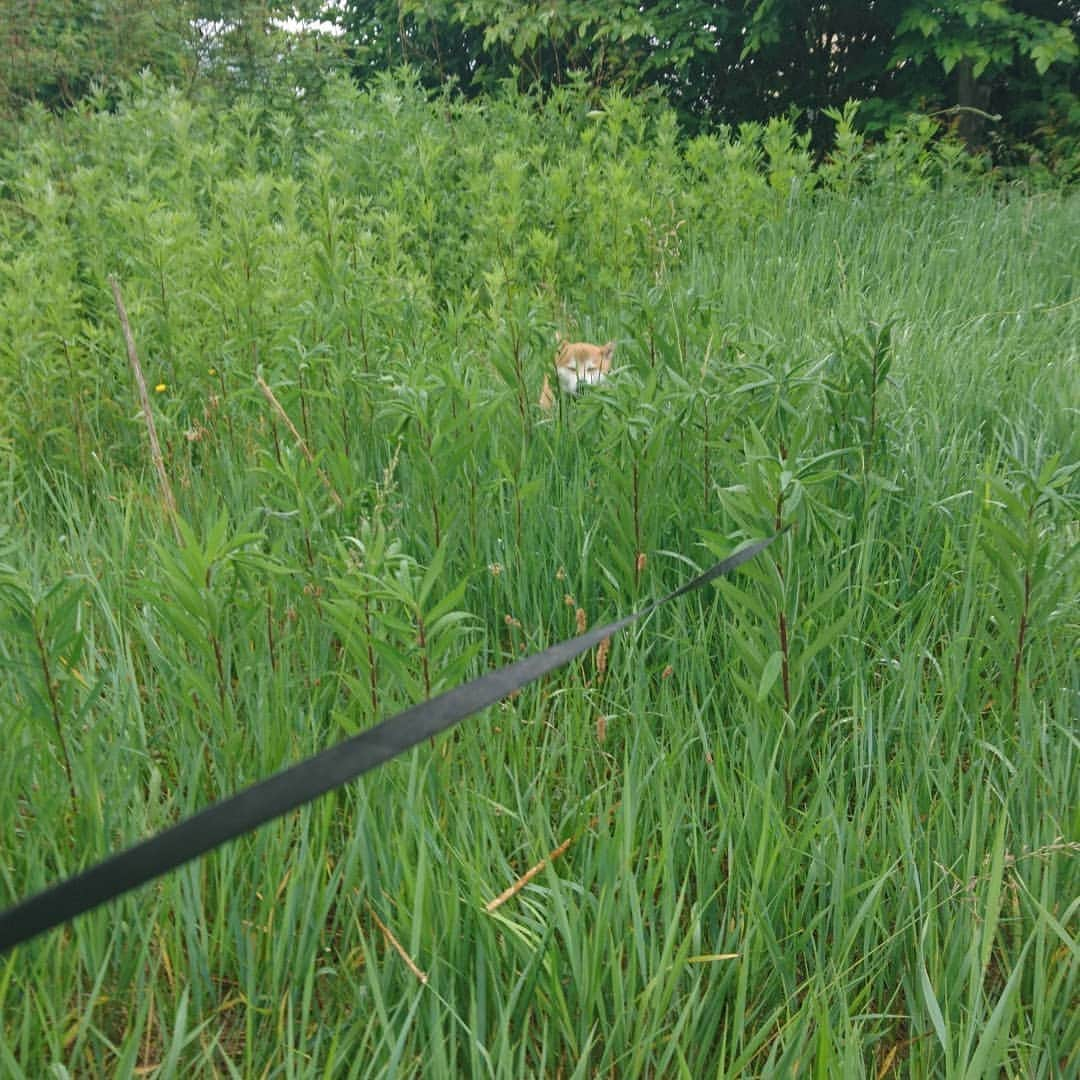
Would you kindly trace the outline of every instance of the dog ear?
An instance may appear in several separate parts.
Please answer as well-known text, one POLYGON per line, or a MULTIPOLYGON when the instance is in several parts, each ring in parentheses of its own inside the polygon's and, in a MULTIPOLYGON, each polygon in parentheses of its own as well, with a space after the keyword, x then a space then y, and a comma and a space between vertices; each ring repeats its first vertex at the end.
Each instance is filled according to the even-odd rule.
POLYGON ((616 347, 616 343, 613 339, 605 344, 602 349, 602 354, 609 359, 613 356, 616 347))

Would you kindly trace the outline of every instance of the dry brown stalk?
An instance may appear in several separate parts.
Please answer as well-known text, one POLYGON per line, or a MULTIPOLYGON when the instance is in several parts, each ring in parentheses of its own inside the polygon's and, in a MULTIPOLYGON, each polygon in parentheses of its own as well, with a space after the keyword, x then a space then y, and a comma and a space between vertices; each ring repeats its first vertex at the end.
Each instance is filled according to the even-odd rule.
POLYGON ((570 837, 565 840, 546 857, 529 869, 501 894, 486 904, 485 911, 491 913, 516 894, 531 880, 547 866, 567 850, 575 838, 570 837))
POLYGON ((409 969, 420 982, 426 985, 429 976, 417 966, 390 930, 380 919, 369 901, 368 907, 372 917, 388 942, 396 951, 409 969))
MULTIPOLYGON (((527 871, 498 896, 490 901, 485 906, 485 911, 490 914, 519 892, 550 863, 562 855, 576 839, 580 837, 585 830, 593 828, 598 824, 600 816, 596 815, 590 821, 584 830, 576 835, 569 837, 560 844, 545 857, 527 871)), ((618 808, 619 802, 609 809, 607 816, 609 820, 618 808)))
POLYGON ((322 468, 316 465, 314 456, 269 386, 258 373, 255 380, 262 392, 278 415, 287 426, 295 441, 309 463, 313 465, 335 504, 339 509, 343 507, 343 501, 330 480, 322 468))
POLYGON ((113 294, 126 343, 128 357, 134 373, 145 423, 147 428, 153 464, 157 473, 164 508, 172 526, 178 544, 182 544, 182 537, 179 528, 177 507, 166 470, 155 426, 146 384, 118 282, 115 276, 110 275, 108 281, 113 294))

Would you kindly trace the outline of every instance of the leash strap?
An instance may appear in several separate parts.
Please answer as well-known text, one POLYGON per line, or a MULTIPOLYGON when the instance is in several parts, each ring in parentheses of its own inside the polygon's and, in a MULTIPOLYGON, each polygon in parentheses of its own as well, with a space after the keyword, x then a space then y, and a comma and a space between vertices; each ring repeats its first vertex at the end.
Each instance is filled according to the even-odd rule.
POLYGON ((779 533, 744 547, 695 578, 637 612, 547 648, 416 705, 364 731, 209 806, 190 817, 58 883, 0 913, 0 953, 190 861, 356 778, 565 664, 668 602, 698 589, 752 559, 776 539, 779 533))

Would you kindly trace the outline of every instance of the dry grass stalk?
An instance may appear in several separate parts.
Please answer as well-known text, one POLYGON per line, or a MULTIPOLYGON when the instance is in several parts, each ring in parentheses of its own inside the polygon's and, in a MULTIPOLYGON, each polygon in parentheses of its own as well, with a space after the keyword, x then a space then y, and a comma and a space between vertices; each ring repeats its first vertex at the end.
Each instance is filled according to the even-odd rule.
POLYGON ((314 456, 269 386, 258 373, 255 379, 260 389, 278 415, 288 428, 298 446, 309 463, 315 466, 318 476, 326 488, 335 504, 339 509, 343 507, 343 501, 323 469, 316 464, 314 456))
POLYGON ((426 985, 429 976, 419 968, 386 925, 382 922, 369 901, 368 905, 371 916, 388 942, 400 956, 408 968, 421 983, 426 985))
POLYGON ((515 895, 550 863, 566 851, 573 842, 574 837, 569 837, 549 853, 550 854, 529 869, 497 897, 485 904, 485 911, 491 913, 515 895))
POLYGON ((149 438, 152 459, 158 478, 163 505, 171 524, 178 544, 183 544, 178 522, 178 510, 166 470, 155 426, 145 379, 137 353, 135 343, 117 279, 111 274, 108 279, 123 331, 129 360, 135 376, 141 407, 149 438))
MULTIPOLYGON (((485 906, 485 911, 490 914, 519 892, 548 865, 560 857, 581 834, 579 833, 566 839, 541 860, 522 875, 497 897, 488 902, 485 906)), ((585 829, 595 828, 601 817, 596 815, 589 822, 585 829)), ((617 802, 609 810, 607 815, 609 820, 621 804, 617 802)))

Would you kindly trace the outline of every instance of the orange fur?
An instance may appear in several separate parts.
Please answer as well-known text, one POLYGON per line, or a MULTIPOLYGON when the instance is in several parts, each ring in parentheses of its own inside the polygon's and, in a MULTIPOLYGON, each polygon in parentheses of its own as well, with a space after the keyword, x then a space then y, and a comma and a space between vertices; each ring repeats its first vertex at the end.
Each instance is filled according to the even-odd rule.
MULTIPOLYGON (((567 342, 560 337, 558 350, 555 359, 555 370, 562 391, 575 396, 581 383, 593 385, 603 382, 610 373, 616 344, 612 340, 602 346, 581 342, 567 342)), ((555 401, 548 375, 545 374, 539 404, 544 410, 550 410, 555 401)))

